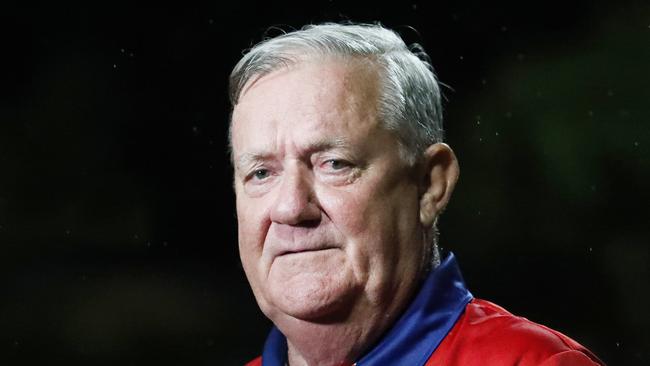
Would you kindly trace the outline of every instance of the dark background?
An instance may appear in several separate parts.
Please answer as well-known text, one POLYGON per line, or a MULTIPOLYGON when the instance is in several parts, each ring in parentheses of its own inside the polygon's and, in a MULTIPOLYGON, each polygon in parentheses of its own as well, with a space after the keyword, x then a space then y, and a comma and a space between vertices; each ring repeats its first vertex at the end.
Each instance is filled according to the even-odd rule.
POLYGON ((88 2, 84 5, 8 6, 0 7, 0 270, 0 365, 239 365, 259 353, 269 325, 256 307, 239 262, 230 171, 226 155, 227 76, 243 50, 260 40, 268 26, 298 27, 305 23, 337 20, 378 21, 399 31, 408 43, 420 42, 429 53, 441 81, 450 86, 446 91, 446 136, 462 162, 460 184, 440 224, 442 246, 457 253, 472 293, 574 337, 612 365, 650 364, 649 218, 650 188, 650 4, 643 1, 526 2, 482 5, 478 2, 406 2, 355 4, 335 0, 287 3, 203 1, 151 6, 119 1, 88 2))

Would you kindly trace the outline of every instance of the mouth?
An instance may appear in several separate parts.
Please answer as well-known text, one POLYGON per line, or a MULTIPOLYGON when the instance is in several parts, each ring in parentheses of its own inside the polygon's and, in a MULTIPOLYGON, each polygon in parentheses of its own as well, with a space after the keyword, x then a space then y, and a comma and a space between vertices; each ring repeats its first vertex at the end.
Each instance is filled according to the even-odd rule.
POLYGON ((288 250, 281 252, 278 256, 278 257, 291 255, 298 254, 306 254, 324 252, 330 250, 338 249, 335 247, 324 247, 322 248, 314 248, 306 249, 292 250, 288 250))

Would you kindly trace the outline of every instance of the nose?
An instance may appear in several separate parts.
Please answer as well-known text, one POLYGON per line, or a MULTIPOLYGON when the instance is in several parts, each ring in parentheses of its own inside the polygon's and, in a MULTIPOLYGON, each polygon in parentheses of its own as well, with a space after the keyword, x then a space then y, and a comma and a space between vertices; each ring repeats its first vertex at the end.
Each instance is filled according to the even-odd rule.
POLYGON ((270 217, 271 221, 282 224, 289 225, 304 225, 318 221, 321 217, 321 211, 315 197, 313 186, 313 178, 310 171, 303 167, 291 167, 283 172, 282 179, 274 204, 271 210, 270 217))

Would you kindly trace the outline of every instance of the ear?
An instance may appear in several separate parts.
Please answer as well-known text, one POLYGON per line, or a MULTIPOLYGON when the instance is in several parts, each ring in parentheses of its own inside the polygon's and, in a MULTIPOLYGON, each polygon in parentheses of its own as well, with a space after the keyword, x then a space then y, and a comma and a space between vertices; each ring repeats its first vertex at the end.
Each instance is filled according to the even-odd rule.
POLYGON ((457 159, 454 153, 449 146, 443 143, 436 143, 428 148, 424 153, 421 175, 420 221, 424 227, 431 227, 434 223, 436 218, 445 208, 449 200, 458 179, 459 173, 459 167, 457 159))

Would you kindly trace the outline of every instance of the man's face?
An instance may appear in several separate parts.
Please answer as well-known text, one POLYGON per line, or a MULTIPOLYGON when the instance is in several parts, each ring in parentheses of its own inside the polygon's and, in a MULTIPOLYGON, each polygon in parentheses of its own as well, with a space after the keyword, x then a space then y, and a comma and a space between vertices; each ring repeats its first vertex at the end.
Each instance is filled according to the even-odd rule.
POLYGON ((395 135, 381 127, 377 116, 378 78, 374 65, 357 61, 305 61, 289 68, 279 70, 247 84, 233 113, 232 138, 240 256, 247 276, 261 309, 272 320, 287 316, 308 320, 329 319, 356 311, 362 313, 365 307, 381 307, 390 302, 416 279, 422 269, 425 252, 422 228, 419 221, 418 182, 412 169, 403 161, 395 135))

